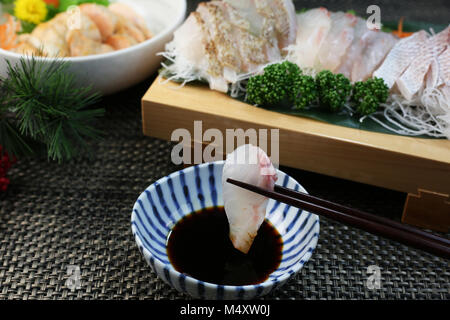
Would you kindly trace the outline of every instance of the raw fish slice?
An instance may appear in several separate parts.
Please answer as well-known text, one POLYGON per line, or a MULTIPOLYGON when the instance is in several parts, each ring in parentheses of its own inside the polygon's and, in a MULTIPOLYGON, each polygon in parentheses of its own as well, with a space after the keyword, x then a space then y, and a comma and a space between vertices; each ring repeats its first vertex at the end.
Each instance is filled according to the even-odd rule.
POLYGON ((226 182, 228 178, 238 180, 261 187, 268 190, 273 190, 277 177, 277 173, 270 160, 263 150, 252 145, 244 145, 239 147, 233 152, 228 155, 223 170, 222 180, 224 207, 229 222, 230 230, 229 236, 235 248, 244 253, 248 253, 259 228, 264 220, 266 213, 266 209, 268 198, 243 189, 226 182))
POLYGON ((352 82, 361 81, 367 80, 371 76, 374 71, 383 61, 386 56, 393 47, 398 40, 392 35, 388 33, 377 31, 370 31, 370 35, 367 40, 366 46, 361 54, 361 58, 353 65, 351 77, 352 82))
POLYGON ((450 86, 450 43, 449 45, 445 51, 438 57, 439 73, 440 77, 444 83, 448 86, 450 86))
POLYGON ((450 33, 450 26, 440 33, 429 38, 420 49, 417 56, 403 74, 396 82, 399 90, 405 99, 411 100, 416 93, 421 89, 424 83, 424 78, 428 71, 433 60, 439 56, 446 48, 448 44, 450 33))
POLYGON ((264 34, 265 27, 265 21, 264 17, 260 14, 259 10, 264 7, 265 3, 261 3, 257 4, 258 0, 225 0, 223 1, 232 7, 235 11, 239 13, 239 17, 245 21, 248 26, 245 26, 251 33, 257 36, 264 34))
POLYGON ((229 89, 226 81, 222 76, 222 69, 220 64, 217 60, 216 50, 213 43, 210 42, 206 28, 203 20, 198 12, 193 12, 179 29, 174 34, 174 38, 172 42, 168 44, 166 48, 173 60, 173 64, 168 69, 182 79, 193 80, 203 78, 207 80, 211 89, 225 92, 229 89))
POLYGON ((350 47, 347 51, 345 57, 343 57, 341 66, 337 69, 336 73, 340 73, 351 79, 353 65, 361 61, 362 59, 362 53, 368 42, 375 34, 375 32, 367 28, 367 24, 366 21, 360 18, 357 18, 357 22, 355 26, 354 39, 350 47))
POLYGON ((293 2, 290 0, 255 0, 258 13, 267 19, 266 23, 270 23, 270 27, 274 27, 276 34, 279 49, 282 50, 295 42, 297 31, 297 18, 295 8, 293 2))
POLYGON ((448 46, 447 49, 436 58, 432 59, 431 65, 429 70, 426 76, 426 88, 435 88, 440 86, 444 84, 450 85, 450 46, 448 46))
POLYGON ((259 67, 270 62, 281 60, 282 56, 278 47, 278 43, 274 33, 273 28, 263 28, 255 31, 252 27, 249 21, 244 18, 245 14, 244 15, 234 7, 225 3, 229 20, 233 26, 233 34, 234 44, 239 51, 241 66, 241 72, 248 73, 258 71, 259 67), (262 33, 256 33, 256 31, 260 32, 262 33))
POLYGON ((330 14, 326 8, 318 8, 316 9, 312 9, 298 15, 297 24, 298 22, 298 30, 295 44, 289 48, 289 54, 288 59, 302 68, 312 68, 314 67, 317 55, 330 30, 331 24, 330 14))
POLYGON ((341 60, 346 53, 354 38, 354 27, 357 21, 356 17, 354 15, 341 12, 331 13, 331 27, 325 40, 320 47, 316 62, 315 70, 329 70, 333 72, 341 65, 341 60))
POLYGON ((229 21, 225 2, 213 1, 199 4, 197 11, 201 16, 209 33, 209 41, 213 42, 217 53, 217 60, 222 66, 225 79, 230 82, 236 81, 237 75, 241 71, 241 66, 239 48, 236 46, 234 36, 233 26, 229 21))
POLYGON ((424 30, 417 32, 406 38, 402 39, 393 47, 380 67, 373 73, 373 77, 382 78, 388 87, 391 89, 397 80, 411 63, 417 55, 421 47, 427 38, 427 34, 424 30))

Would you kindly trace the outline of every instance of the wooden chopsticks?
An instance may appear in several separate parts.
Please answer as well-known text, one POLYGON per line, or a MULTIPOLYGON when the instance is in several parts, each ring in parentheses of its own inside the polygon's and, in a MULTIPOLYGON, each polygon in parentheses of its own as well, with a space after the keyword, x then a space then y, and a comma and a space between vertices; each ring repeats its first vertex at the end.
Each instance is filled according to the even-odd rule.
POLYGON ((290 189, 275 185, 274 191, 269 191, 259 187, 239 181, 227 178, 227 182, 248 190, 287 204, 293 206, 297 207, 328 218, 354 227, 359 228, 374 234, 386 237, 405 244, 434 254, 450 260, 450 240, 442 237, 437 236, 414 227, 361 211, 334 203, 323 199, 290 189))

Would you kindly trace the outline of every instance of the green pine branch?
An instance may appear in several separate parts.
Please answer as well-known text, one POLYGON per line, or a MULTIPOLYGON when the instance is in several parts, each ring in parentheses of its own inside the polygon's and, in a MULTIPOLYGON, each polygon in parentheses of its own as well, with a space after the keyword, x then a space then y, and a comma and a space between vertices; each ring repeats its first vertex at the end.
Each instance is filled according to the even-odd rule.
POLYGON ((33 57, 29 59, 22 59, 17 65, 13 66, 8 61, 8 75, 6 79, 1 79, 0 118, 0 142, 10 153, 19 157, 23 156, 36 155, 43 146, 46 150, 49 159, 60 162, 71 159, 83 153, 90 151, 87 141, 100 138, 101 133, 94 125, 96 120, 104 114, 104 109, 94 109, 88 108, 100 100, 100 95, 92 92, 91 87, 79 87, 76 83, 74 76, 68 71, 69 63, 58 60, 51 63, 45 63, 33 57))

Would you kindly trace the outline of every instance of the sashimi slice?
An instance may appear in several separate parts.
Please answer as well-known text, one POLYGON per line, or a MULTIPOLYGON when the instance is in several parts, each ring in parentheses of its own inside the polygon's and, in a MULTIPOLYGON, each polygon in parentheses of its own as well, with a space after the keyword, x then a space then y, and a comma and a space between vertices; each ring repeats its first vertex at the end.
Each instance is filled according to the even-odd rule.
POLYGON ((292 0, 255 0, 258 13, 268 19, 269 24, 270 24, 275 28, 279 49, 281 50, 294 43, 297 35, 297 18, 295 8, 292 0))
POLYGON ((353 65, 361 61, 362 57, 362 53, 367 44, 368 40, 375 35, 375 32, 367 28, 367 24, 365 20, 361 18, 357 18, 357 22, 355 26, 354 39, 340 65, 336 72, 336 73, 340 73, 350 79, 352 73, 353 65))
POLYGON ((439 73, 440 77, 444 83, 448 86, 450 86, 450 43, 449 45, 445 51, 438 57, 439 73))
POLYGON ((341 65, 341 60, 346 53, 354 38, 354 27, 356 24, 357 20, 355 16, 351 14, 340 12, 330 14, 331 22, 332 20, 330 30, 325 40, 320 47, 316 62, 315 70, 329 70, 333 72, 341 65))
POLYGON ((391 34, 379 31, 370 31, 370 36, 367 40, 366 46, 361 54, 361 58, 353 65, 351 77, 352 82, 361 81, 367 80, 371 76, 374 71, 383 61, 383 60, 397 42, 397 39, 391 34))
POLYGON ((393 47, 380 67, 373 73, 373 77, 382 78, 390 90, 397 80, 417 55, 422 45, 427 39, 427 33, 423 30, 413 34, 410 36, 401 40, 393 47))
POLYGON ((222 71, 227 81, 231 82, 236 79, 237 75, 241 69, 240 56, 238 48, 234 42, 233 33, 233 25, 228 21, 226 9, 224 3, 219 1, 213 1, 199 4, 197 11, 204 21, 209 34, 209 41, 214 44, 217 55, 217 60, 226 71, 222 71), (226 75, 230 75, 228 79, 227 79, 226 75))
POLYGON ((312 9, 298 15, 297 21, 298 25, 297 35, 295 44, 289 48, 289 54, 288 59, 302 68, 312 68, 314 67, 317 55, 330 30, 331 24, 330 14, 326 8, 318 8, 316 9, 312 9))
MULTIPOLYGON (((240 63, 240 69, 241 73, 251 73, 259 70, 259 67, 273 61, 277 61, 281 60, 281 53, 278 47, 278 43, 273 28, 263 27, 257 30, 252 30, 251 23, 245 18, 246 12, 239 11, 234 7, 226 2, 221 2, 225 9, 227 20, 232 26, 231 35, 233 39, 233 45, 238 51, 240 63)), ((257 12, 254 13, 263 21, 263 16, 259 16, 257 12)), ((241 4, 249 2, 244 0, 241 4)))
POLYGON ((179 29, 175 31, 173 41, 166 46, 166 48, 173 60, 173 64, 168 69, 179 77, 188 80, 194 80, 199 78, 203 78, 207 80, 211 89, 220 91, 227 92, 228 88, 228 84, 222 75, 222 69, 220 64, 217 59, 216 49, 213 44, 209 41, 205 23, 198 12, 193 12, 179 29))
POLYGON ((269 158, 261 148, 247 144, 239 147, 233 152, 228 155, 223 169, 222 180, 224 207, 228 220, 230 229, 229 236, 235 248, 244 253, 248 253, 259 228, 263 222, 266 214, 266 209, 268 198, 246 190, 226 182, 228 178, 234 179, 258 186, 268 190, 273 190, 277 177, 277 173, 269 158))
POLYGON ((450 26, 444 30, 428 39, 421 47, 416 58, 414 58, 410 65, 397 81, 398 88, 405 99, 411 100, 416 93, 420 90, 424 83, 424 78, 428 71, 433 60, 437 58, 447 47, 450 35, 450 26))

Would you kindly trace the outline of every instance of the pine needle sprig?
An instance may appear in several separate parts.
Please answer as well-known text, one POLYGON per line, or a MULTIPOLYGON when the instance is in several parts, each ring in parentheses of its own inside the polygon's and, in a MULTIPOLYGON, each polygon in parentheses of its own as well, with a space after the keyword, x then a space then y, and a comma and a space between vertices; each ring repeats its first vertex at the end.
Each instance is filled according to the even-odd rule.
POLYGON ((6 132, 7 139, 14 139, 8 148, 4 141, 5 148, 13 154, 23 155, 24 151, 17 148, 18 145, 26 146, 23 141, 19 142, 16 138, 25 137, 46 146, 48 158, 60 162, 71 159, 83 152, 89 152, 88 139, 98 139, 102 133, 94 127, 94 121, 104 114, 104 109, 94 109, 88 108, 100 100, 100 95, 92 92, 91 87, 81 87, 77 84, 73 74, 69 70, 70 64, 61 60, 56 60, 50 63, 44 63, 33 57, 29 59, 22 59, 17 65, 13 66, 8 61, 8 77, 3 80, 3 89, 6 94, 5 103, 8 107, 8 112, 14 114, 14 119, 7 120, 6 113, 0 113, 0 131, 6 132))

